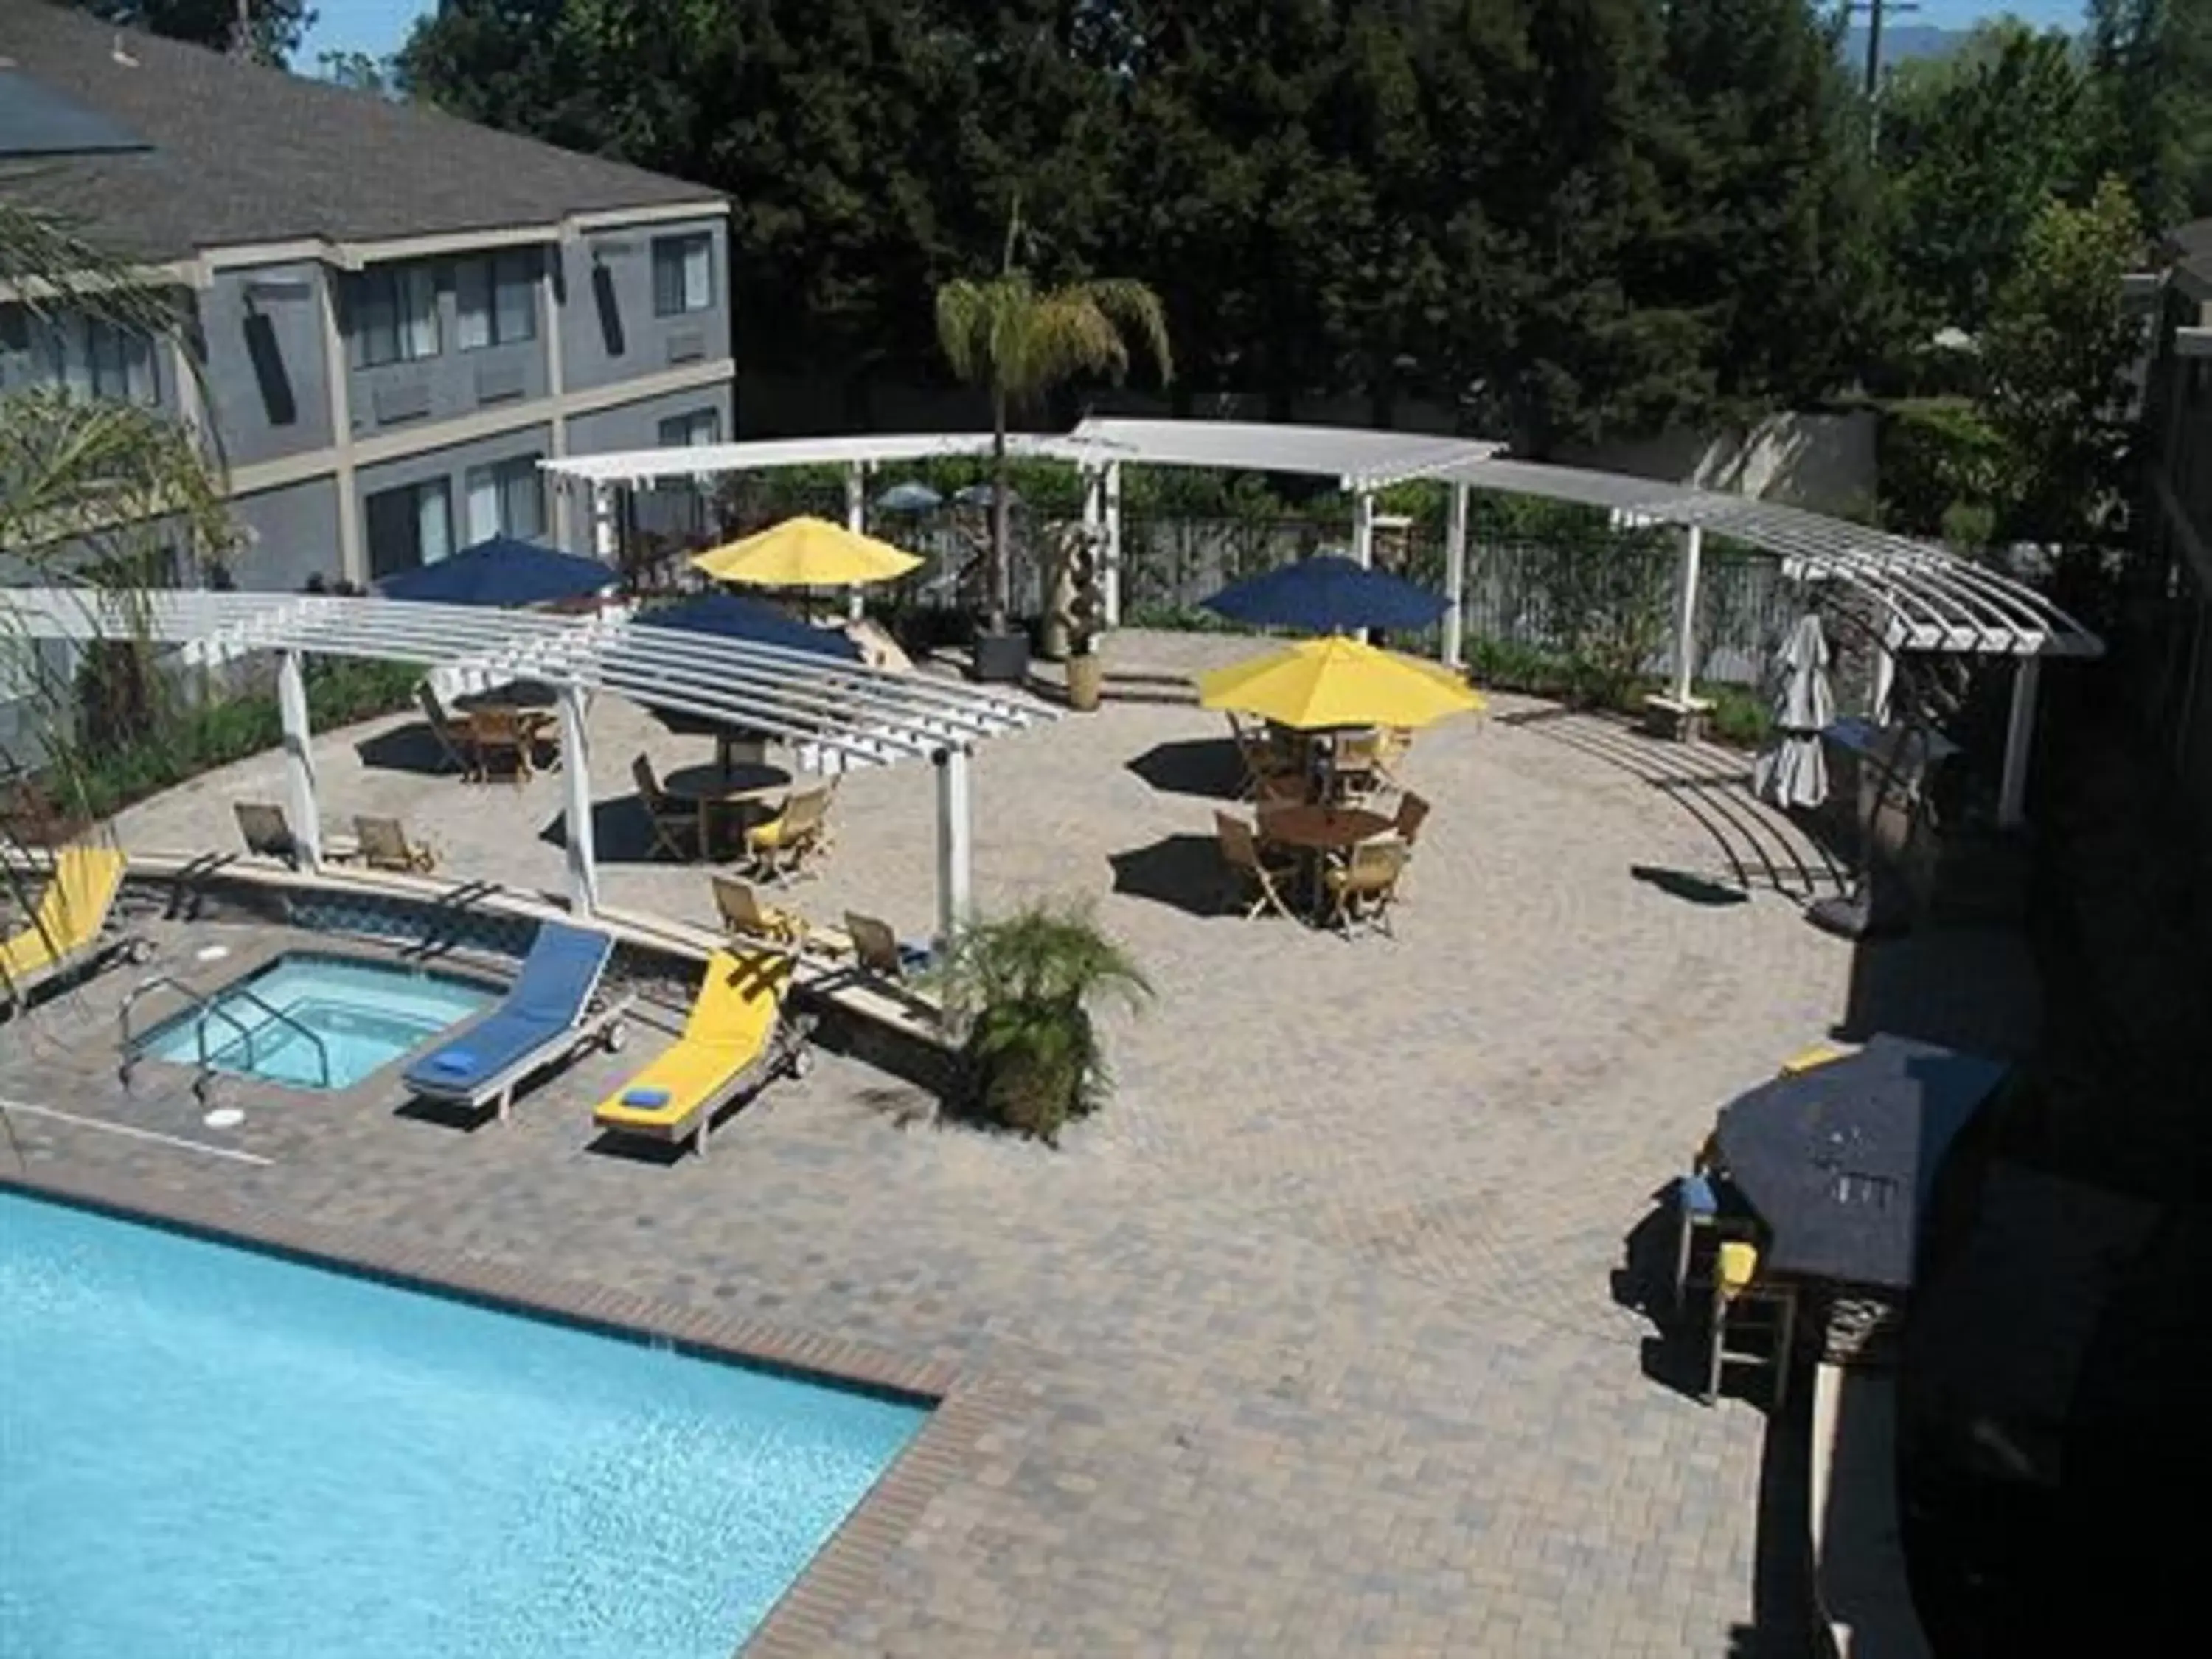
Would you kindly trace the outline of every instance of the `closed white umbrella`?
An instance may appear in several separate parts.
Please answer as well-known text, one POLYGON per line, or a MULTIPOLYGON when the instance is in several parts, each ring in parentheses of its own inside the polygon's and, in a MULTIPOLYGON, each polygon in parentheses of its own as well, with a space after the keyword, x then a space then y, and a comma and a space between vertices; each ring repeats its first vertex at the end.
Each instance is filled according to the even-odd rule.
POLYGON ((1808 612, 1795 627, 1779 659, 1785 676, 1775 711, 1776 738, 1755 760, 1752 783, 1759 798, 1785 808, 1814 808, 1824 802, 1829 787, 1820 732, 1833 720, 1833 700, 1827 673, 1830 655, 1817 615, 1808 612))

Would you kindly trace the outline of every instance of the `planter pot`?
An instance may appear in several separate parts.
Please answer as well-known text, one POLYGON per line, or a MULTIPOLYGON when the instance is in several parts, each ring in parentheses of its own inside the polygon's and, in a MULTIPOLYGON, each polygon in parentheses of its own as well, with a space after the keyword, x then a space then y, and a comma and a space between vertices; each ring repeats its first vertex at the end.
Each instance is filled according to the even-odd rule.
POLYGON ((994 634, 979 628, 973 635, 971 678, 981 683, 1020 684, 1029 677, 1031 646, 1029 634, 1024 628, 994 634))
POLYGON ((1094 712, 1099 708, 1103 693, 1103 658, 1093 651, 1067 658, 1066 665, 1067 703, 1071 709, 1079 712, 1094 712))

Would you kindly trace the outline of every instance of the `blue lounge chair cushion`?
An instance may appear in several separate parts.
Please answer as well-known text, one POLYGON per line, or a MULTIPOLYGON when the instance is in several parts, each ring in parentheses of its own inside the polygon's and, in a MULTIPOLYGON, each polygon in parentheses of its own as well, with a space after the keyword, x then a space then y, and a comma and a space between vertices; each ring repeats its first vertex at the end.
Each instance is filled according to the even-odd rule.
POLYGON ((665 1088, 652 1087, 626 1089, 621 1098, 623 1104, 642 1108, 655 1108, 665 1106, 670 1099, 670 1093, 665 1088))
POLYGON ((1682 1208, 1692 1215, 1711 1216, 1717 1213, 1718 1201, 1712 1183, 1705 1174, 1689 1174, 1680 1177, 1678 1182, 1678 1197, 1682 1208))
POLYGON ((585 1014, 611 946, 611 938, 553 923, 543 924, 511 989, 501 1004, 465 1027, 441 1047, 409 1067, 404 1081, 421 1093, 468 1094, 562 1037, 585 1014))

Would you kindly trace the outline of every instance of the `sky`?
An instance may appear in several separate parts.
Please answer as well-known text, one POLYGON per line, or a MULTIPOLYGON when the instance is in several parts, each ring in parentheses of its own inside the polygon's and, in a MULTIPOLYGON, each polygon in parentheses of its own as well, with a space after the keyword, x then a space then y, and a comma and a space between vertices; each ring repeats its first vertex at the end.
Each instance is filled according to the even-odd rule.
MULTIPOLYGON (((321 52, 360 50, 381 58, 400 46, 414 18, 431 9, 430 0, 312 0, 319 15, 296 59, 297 67, 312 70, 321 52)), ((2078 27, 2085 9, 2083 0, 2013 0, 2012 5, 1991 4, 1989 0, 1919 0, 1919 9, 1910 13, 1888 12, 1886 21, 1893 26, 1929 25, 1961 29, 1978 19, 2009 10, 2039 26, 2078 27)))

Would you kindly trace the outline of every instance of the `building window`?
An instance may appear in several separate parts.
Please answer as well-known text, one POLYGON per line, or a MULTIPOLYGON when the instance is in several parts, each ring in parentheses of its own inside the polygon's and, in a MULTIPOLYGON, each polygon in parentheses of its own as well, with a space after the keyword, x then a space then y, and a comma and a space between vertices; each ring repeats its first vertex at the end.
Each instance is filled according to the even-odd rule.
POLYGON ((379 578, 445 559, 452 550, 452 527, 448 482, 441 477, 370 494, 365 502, 371 575, 379 578))
POLYGON ((667 316, 705 310, 712 305, 712 240, 708 234, 655 238, 652 245, 655 314, 667 316))
POLYGON ((455 266, 458 309, 457 344, 465 350, 532 340, 536 335, 535 290, 538 264, 535 252, 523 252, 462 260, 455 266))
POLYGON ((383 266, 364 271, 353 278, 350 291, 350 362, 356 369, 434 356, 441 351, 434 272, 428 264, 383 266))
POLYGON ((664 447, 699 447, 718 443, 720 440, 719 411, 714 408, 660 420, 658 428, 659 446, 664 447))
POLYGON ((544 534, 543 491, 538 455, 534 454, 469 469, 465 476, 468 539, 470 545, 501 534, 529 540, 544 534))
POLYGON ((31 340, 40 379, 82 396, 151 404, 156 400, 157 386, 151 339, 104 320, 74 315, 33 319, 31 340))

